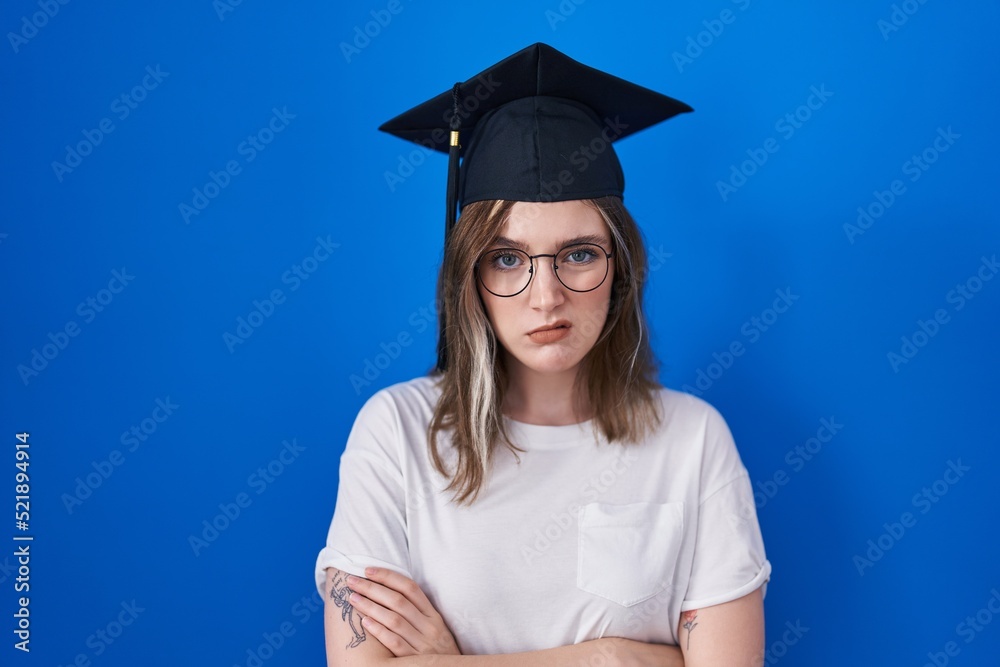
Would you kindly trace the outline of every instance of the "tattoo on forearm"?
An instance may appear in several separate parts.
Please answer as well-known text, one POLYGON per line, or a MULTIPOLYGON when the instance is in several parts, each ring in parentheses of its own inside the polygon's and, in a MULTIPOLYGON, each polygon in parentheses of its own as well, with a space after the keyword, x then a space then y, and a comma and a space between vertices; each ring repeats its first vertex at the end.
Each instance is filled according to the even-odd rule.
POLYGON ((697 610, 690 610, 683 613, 683 618, 685 622, 682 627, 688 631, 687 638, 687 643, 686 650, 689 650, 690 646, 690 639, 691 633, 697 625, 696 621, 697 615, 697 610))
POLYGON ((341 610, 342 619, 348 622, 354 634, 353 638, 347 648, 354 648, 366 640, 366 634, 361 622, 362 616, 353 606, 348 599, 353 592, 346 584, 346 576, 341 572, 337 572, 330 584, 329 597, 341 610))

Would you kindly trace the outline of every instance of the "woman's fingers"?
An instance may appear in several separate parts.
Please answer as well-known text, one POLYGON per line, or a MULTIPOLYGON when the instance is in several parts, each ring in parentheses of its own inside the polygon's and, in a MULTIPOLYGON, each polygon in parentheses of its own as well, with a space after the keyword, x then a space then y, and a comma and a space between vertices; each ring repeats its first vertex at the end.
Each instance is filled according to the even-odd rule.
POLYGON ((362 625, 397 657, 417 654, 419 647, 420 635, 404 617, 392 610, 386 608, 358 593, 350 593, 348 600, 363 616, 362 625), (415 642, 419 646, 415 649, 411 642, 415 642))
MULTIPOLYGON (((431 648, 427 636, 432 633, 434 628, 429 618, 414 605, 406 595, 375 581, 349 576, 348 584, 355 596, 359 596, 356 605, 352 597, 352 603, 363 613, 371 616, 382 625, 397 635, 417 652, 423 652, 431 648)), ((402 575, 390 580, 397 585, 404 585, 407 581, 416 587, 416 583, 402 575)))
MULTIPOLYGON (((436 615, 436 611, 415 582, 401 574, 389 571, 391 576, 386 575, 387 570, 380 568, 369 574, 370 568, 365 573, 373 578, 369 579, 347 577, 350 588, 390 611, 394 612, 410 624, 416 633, 402 629, 401 635, 411 641, 418 641, 417 636, 432 633, 434 617, 422 609, 429 609, 431 614, 436 615)), ((392 624, 379 620, 392 629, 392 624)))
POLYGON ((426 616, 431 616, 437 612, 415 581, 394 571, 384 568, 366 568, 366 574, 370 580, 379 584, 386 588, 397 592, 405 598, 418 610, 426 616))
POLYGON ((399 592, 372 580, 368 580, 350 575, 347 579, 348 586, 355 592, 391 611, 396 613, 416 624, 423 615, 417 608, 406 596, 399 592))
POLYGON ((365 573, 369 578, 348 577, 348 585, 358 596, 355 606, 363 613, 370 616, 390 632, 408 645, 399 649, 404 651, 408 648, 418 654, 432 653, 461 654, 454 638, 443 619, 417 584, 406 576, 384 568, 368 568, 365 573))
POLYGON ((385 568, 370 567, 366 569, 366 576, 384 587, 395 591, 409 602, 416 614, 407 617, 419 636, 410 639, 410 643, 420 653, 450 654, 461 655, 460 651, 453 635, 440 614, 430 601, 416 582, 406 576, 385 568))
POLYGON ((370 616, 367 616, 361 621, 367 633, 373 636, 387 648, 392 652, 395 657, 400 657, 416 655, 417 653, 406 641, 370 616))

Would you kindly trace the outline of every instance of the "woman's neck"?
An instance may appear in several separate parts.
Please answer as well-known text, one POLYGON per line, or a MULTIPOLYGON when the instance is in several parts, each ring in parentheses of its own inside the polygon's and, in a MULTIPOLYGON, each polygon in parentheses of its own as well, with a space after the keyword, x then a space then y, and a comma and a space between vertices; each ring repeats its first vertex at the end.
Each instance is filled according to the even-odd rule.
POLYGON ((543 374, 521 367, 509 373, 509 381, 502 412, 510 418, 524 423, 540 425, 566 425, 579 423, 592 418, 588 399, 585 395, 581 401, 574 398, 574 384, 578 368, 554 374, 543 374))

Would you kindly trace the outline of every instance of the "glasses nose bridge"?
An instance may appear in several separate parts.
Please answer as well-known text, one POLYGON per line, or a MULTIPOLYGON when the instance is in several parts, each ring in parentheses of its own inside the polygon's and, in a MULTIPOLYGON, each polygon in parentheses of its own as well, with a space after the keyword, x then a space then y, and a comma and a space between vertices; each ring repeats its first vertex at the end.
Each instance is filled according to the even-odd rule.
POLYGON ((538 281, 535 280, 535 267, 538 263, 538 259, 544 257, 551 258, 552 270, 552 277, 556 282, 547 289, 551 290, 554 286, 557 291, 566 287, 558 273, 558 267, 556 261, 558 254, 545 254, 527 255, 529 259, 530 270, 528 280, 523 289, 530 289, 532 284, 535 283, 535 290, 540 289, 538 281))
POLYGON ((536 259, 542 257, 548 257, 552 259, 552 265, 554 271, 558 269, 556 262, 558 254, 544 254, 528 255, 530 261, 533 265, 536 259))
POLYGON ((544 254, 528 255, 531 270, 531 274, 529 277, 529 284, 534 276, 534 265, 537 258, 543 257, 547 257, 551 258, 551 262, 553 274, 560 283, 562 282, 558 275, 558 267, 556 263, 556 259, 559 253, 554 254, 544 254))

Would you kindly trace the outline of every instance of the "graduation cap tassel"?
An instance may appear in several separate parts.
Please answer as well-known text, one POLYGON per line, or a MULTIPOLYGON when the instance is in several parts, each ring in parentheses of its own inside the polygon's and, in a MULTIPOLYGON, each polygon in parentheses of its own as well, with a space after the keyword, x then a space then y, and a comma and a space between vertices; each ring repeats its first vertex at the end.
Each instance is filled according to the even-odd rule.
POLYGON ((456 204, 458 184, 460 147, 459 140, 459 131, 461 124, 461 119, 459 115, 459 101, 460 83, 455 83, 452 93, 453 101, 453 111, 450 123, 450 139, 448 173, 446 200, 446 241, 455 222, 456 216, 456 204))
MULTIPOLYGON (((461 124, 461 118, 459 114, 459 103, 460 83, 456 83, 453 88, 452 95, 453 108, 450 123, 450 135, 449 158, 446 193, 445 251, 446 252, 451 231, 456 221, 457 196, 459 172, 459 156, 461 147, 459 143, 459 131, 461 124)), ((438 346, 438 369, 444 371, 447 366, 446 322, 443 308, 438 308, 440 327, 438 346)))

